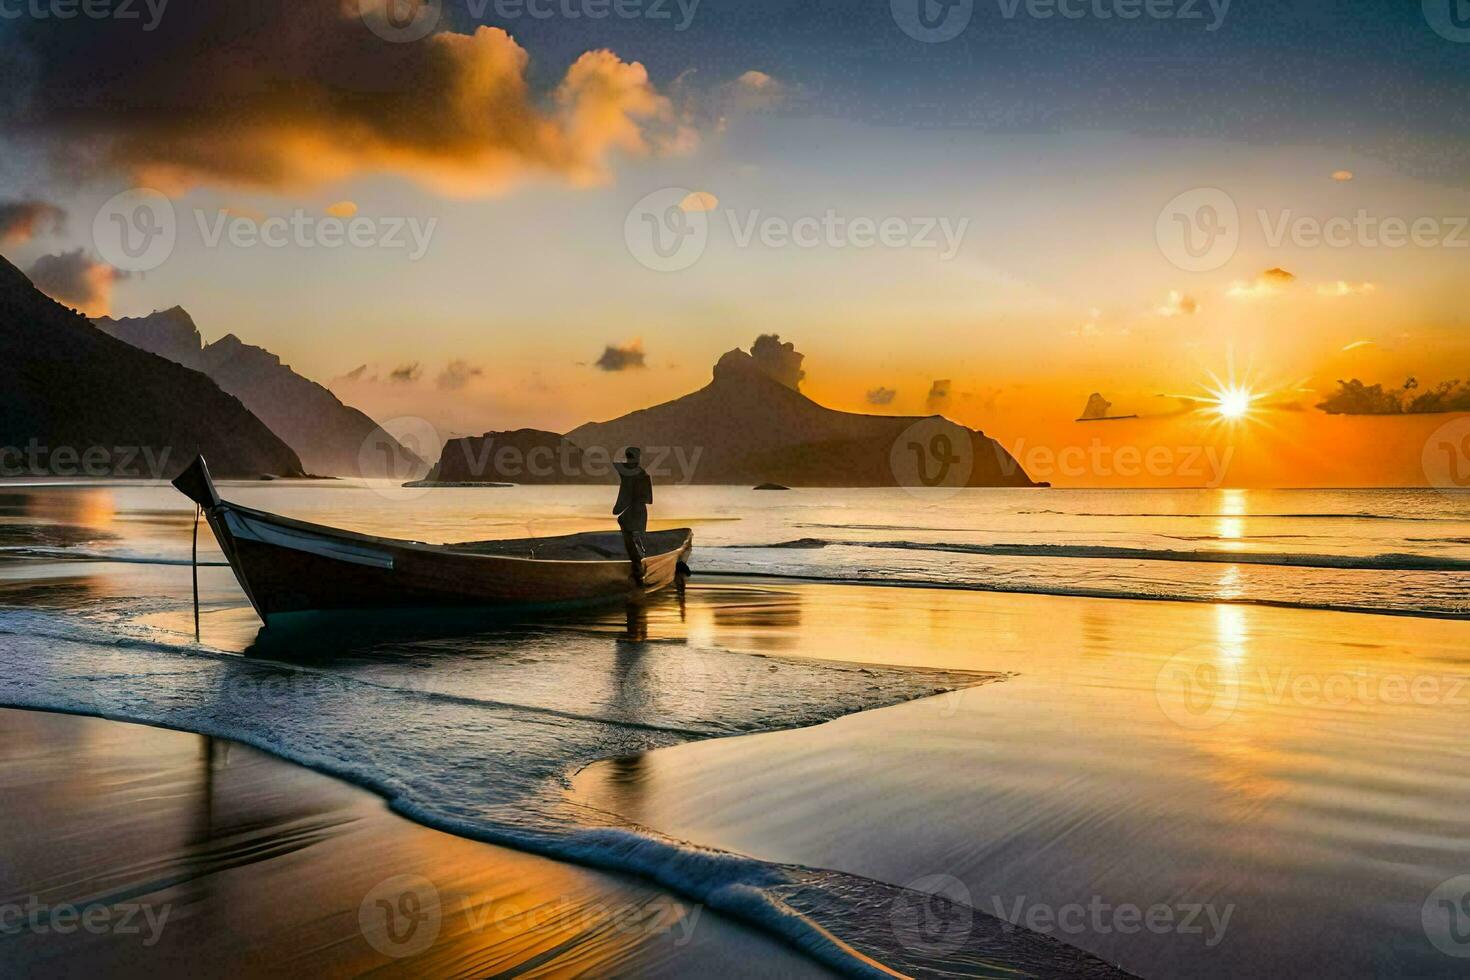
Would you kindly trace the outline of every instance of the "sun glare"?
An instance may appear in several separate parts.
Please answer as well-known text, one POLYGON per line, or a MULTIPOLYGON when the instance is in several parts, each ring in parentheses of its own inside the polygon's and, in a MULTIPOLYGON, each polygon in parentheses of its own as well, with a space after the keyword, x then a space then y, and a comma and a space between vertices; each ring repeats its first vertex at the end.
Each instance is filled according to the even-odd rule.
POLYGON ((1213 393, 1213 411, 1221 418, 1227 420, 1240 420, 1248 415, 1255 397, 1249 390, 1238 386, 1230 386, 1213 393))

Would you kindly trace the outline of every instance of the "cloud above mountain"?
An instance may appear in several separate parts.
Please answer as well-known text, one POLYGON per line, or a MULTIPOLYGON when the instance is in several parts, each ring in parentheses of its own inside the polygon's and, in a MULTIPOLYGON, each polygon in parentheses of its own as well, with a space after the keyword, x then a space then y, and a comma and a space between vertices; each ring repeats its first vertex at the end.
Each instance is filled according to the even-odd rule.
POLYGON ((454 360, 449 362, 441 372, 436 376, 435 383, 439 389, 449 391, 459 390, 464 387, 474 378, 484 373, 482 368, 472 365, 463 360, 454 360))
POLYGON ((876 406, 883 406, 890 405, 894 400, 897 394, 897 390, 883 386, 868 390, 865 397, 868 404, 876 406))
POLYGON ((757 337, 750 350, 750 354, 757 364, 768 374, 787 387, 798 390, 805 375, 802 366, 804 355, 796 351, 793 343, 783 343, 777 334, 764 334, 757 337))
POLYGON ((0 46, 0 73, 13 81, 0 97, 0 122, 16 136, 52 136, 73 163, 84 159, 170 193, 207 183, 282 189, 383 172, 405 175, 443 191, 468 195, 500 192, 537 175, 583 185, 605 182, 614 153, 644 155, 685 140, 669 100, 656 90, 643 66, 603 49, 584 52, 546 93, 532 88, 531 56, 503 29, 481 26, 469 34, 441 31, 409 43, 392 43, 370 29, 373 11, 343 0, 254 0, 250 3, 201 3, 168 12, 149 33, 119 19, 32 20, 15 23, 0 46))
POLYGON ((602 354, 593 365, 606 372, 618 372, 646 367, 644 350, 640 339, 636 339, 624 345, 607 345, 602 354))
POLYGON ((19 244, 29 241, 38 234, 61 231, 65 215, 61 208, 45 202, 30 200, 0 201, 0 244, 19 244))
POLYGON ((37 259, 27 273, 34 285, 49 296, 74 308, 90 318, 109 315, 112 286, 118 280, 127 278, 128 274, 91 258, 79 248, 73 251, 44 255, 37 259))

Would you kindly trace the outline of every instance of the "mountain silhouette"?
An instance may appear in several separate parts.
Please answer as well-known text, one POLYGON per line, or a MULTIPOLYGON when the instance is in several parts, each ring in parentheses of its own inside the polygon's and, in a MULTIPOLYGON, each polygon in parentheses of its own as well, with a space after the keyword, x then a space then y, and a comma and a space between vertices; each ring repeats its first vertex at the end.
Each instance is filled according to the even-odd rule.
POLYGON ((993 438, 938 417, 873 416, 833 410, 817 404, 745 351, 736 348, 722 356, 714 367, 712 383, 689 395, 606 422, 585 424, 567 433, 567 438, 585 451, 616 453, 628 445, 644 446, 646 463, 661 451, 665 456, 665 481, 751 485, 763 483, 813 487, 890 486, 912 484, 902 465, 912 443, 925 441, 931 431, 941 432, 971 464, 964 486, 1036 486, 1020 466, 993 438))
POLYGON ((233 333, 205 346, 196 324, 185 310, 178 306, 143 317, 115 319, 104 317, 93 320, 99 329, 126 342, 208 375, 225 391, 235 396, 297 452, 306 468, 313 473, 356 476, 402 478, 423 472, 428 464, 408 448, 402 445, 364 413, 343 403, 325 387, 298 374, 267 349, 243 343, 233 333))
POLYGON ((240 402, 203 374, 107 335, 78 313, 43 295, 16 266, 0 257, 0 454, 0 465, 46 473, 91 475, 100 469, 117 476, 171 477, 202 452, 217 475, 239 477, 304 475, 298 455, 240 402), (73 455, 87 459, 83 469, 73 455))

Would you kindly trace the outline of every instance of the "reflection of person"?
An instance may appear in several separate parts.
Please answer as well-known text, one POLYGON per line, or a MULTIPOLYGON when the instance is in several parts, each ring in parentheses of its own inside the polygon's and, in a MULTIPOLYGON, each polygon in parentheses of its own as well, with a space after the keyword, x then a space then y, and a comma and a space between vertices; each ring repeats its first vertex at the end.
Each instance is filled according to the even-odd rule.
POLYGON ((635 581, 642 585, 644 552, 643 536, 647 529, 648 507, 653 501, 651 477, 640 465, 641 449, 629 446, 625 451, 625 458, 614 464, 620 479, 620 490, 612 512, 617 518, 632 567, 635 581))

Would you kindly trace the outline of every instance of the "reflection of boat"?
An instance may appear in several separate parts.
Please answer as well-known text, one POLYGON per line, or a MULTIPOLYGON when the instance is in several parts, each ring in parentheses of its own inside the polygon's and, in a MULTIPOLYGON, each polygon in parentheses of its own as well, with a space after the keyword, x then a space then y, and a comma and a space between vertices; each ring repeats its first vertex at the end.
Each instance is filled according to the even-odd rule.
POLYGON ((1093 393, 1090 397, 1081 416, 1076 419, 1077 422, 1090 422, 1135 419, 1140 417, 1136 414, 1122 415, 1112 415, 1108 414, 1113 405, 1099 393, 1093 393))
POLYGON ((647 533, 642 585, 636 582, 619 533, 589 533, 537 539, 487 541, 437 545, 372 536, 294 520, 220 500, 201 456, 172 483, 201 507, 243 590, 263 620, 282 614, 308 611, 467 606, 526 609, 567 607, 655 592, 673 583, 692 547, 692 530, 684 529, 647 533))

